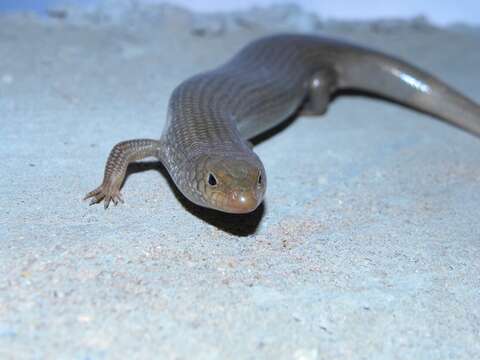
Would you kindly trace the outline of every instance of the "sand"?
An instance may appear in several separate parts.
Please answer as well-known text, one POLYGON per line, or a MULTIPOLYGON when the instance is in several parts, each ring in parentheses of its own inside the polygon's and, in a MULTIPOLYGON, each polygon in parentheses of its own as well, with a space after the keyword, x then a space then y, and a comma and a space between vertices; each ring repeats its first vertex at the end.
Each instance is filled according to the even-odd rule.
POLYGON ((308 32, 342 37, 400 56, 434 73, 474 99, 480 100, 480 31, 464 25, 438 29, 423 18, 360 23, 325 20, 289 6, 225 14, 200 15, 168 5, 146 7, 137 5, 84 11, 56 7, 48 17, 20 14, 0 16, 0 270, 0 358, 129 359, 474 359, 480 352, 480 155, 480 140, 423 114, 389 103, 358 96, 337 97, 323 117, 302 117, 254 148, 266 166, 269 184, 265 205, 249 216, 228 216, 193 206, 180 197, 157 162, 149 161, 131 167, 123 189, 125 204, 107 210, 81 201, 84 194, 100 183, 107 154, 115 143, 129 138, 160 137, 170 92, 178 83, 189 76, 224 62, 242 45, 259 36, 280 31, 308 32))

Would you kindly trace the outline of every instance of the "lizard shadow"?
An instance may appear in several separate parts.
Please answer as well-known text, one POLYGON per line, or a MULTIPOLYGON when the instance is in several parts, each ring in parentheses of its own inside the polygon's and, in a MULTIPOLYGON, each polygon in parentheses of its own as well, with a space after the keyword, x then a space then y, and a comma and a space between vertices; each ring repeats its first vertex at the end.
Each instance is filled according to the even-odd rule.
POLYGON ((126 176, 124 181, 132 174, 149 170, 155 170, 161 174, 166 179, 171 190, 174 194, 176 198, 187 211, 193 215, 214 226, 226 232, 236 236, 246 236, 254 234, 263 216, 266 207, 263 203, 254 211, 248 214, 230 214, 202 207, 195 204, 188 200, 178 189, 165 168, 161 162, 157 161, 152 162, 140 162, 130 164, 127 170, 126 176))

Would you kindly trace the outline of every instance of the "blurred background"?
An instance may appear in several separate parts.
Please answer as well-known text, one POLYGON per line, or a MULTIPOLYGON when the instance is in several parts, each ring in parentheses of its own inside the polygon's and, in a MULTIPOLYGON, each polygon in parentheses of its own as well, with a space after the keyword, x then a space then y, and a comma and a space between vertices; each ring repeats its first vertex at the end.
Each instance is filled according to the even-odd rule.
MULTIPOLYGON (((273 4, 295 3, 301 6, 305 9, 316 13, 324 18, 356 19, 363 20, 388 17, 403 18, 424 15, 434 23, 440 25, 446 25, 460 22, 475 25, 480 25, 480 0, 399 0, 395 1, 375 0, 341 0, 331 1, 317 0, 245 0, 241 1, 235 0, 170 0, 169 3, 187 7, 194 10, 203 12, 216 11, 225 11, 242 9, 254 6, 267 6, 273 4)), ((33 11, 42 13, 49 7, 67 3, 85 7, 94 5, 101 2, 110 2, 113 7, 123 2, 150 3, 166 2, 161 0, 72 0, 68 1, 62 0, 0 0, 0 11, 33 11)))

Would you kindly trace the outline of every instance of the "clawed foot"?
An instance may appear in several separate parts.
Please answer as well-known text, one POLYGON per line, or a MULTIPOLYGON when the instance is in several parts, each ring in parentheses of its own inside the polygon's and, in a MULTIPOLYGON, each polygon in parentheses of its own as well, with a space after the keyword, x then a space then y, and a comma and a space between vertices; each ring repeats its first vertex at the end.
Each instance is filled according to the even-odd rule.
POLYGON ((101 186, 90 192, 84 198, 84 200, 91 198, 90 205, 97 204, 103 200, 105 209, 107 209, 111 201, 116 205, 123 200, 120 192, 120 188, 125 178, 126 171, 129 163, 151 156, 157 156, 161 144, 158 140, 144 139, 135 139, 118 143, 112 148, 105 167, 104 177, 101 186))
POLYGON ((103 184, 91 192, 90 192, 85 195, 84 200, 92 198, 90 205, 96 204, 104 200, 104 208, 107 209, 111 201, 116 205, 120 202, 124 202, 119 188, 117 186, 110 184, 103 184))

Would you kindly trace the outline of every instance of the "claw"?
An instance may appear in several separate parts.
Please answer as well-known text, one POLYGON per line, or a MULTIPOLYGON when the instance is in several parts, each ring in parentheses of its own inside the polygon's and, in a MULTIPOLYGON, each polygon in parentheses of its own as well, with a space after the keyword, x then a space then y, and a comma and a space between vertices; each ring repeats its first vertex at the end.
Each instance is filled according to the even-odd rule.
POLYGON ((124 201, 119 190, 111 187, 114 186, 108 186, 103 184, 91 192, 87 193, 83 200, 86 200, 92 198, 89 205, 93 205, 99 203, 103 200, 104 202, 104 208, 107 209, 112 201, 115 206, 120 202, 124 203, 124 201))
POLYGON ((123 202, 120 192, 120 187, 124 176, 120 174, 108 174, 104 176, 102 184, 92 191, 87 193, 84 199, 92 198, 90 205, 99 203, 103 201, 104 202, 103 206, 105 210, 108 208, 112 201, 116 206, 119 201, 123 202))
POLYGON ((92 191, 88 193, 87 193, 83 199, 84 200, 86 200, 94 196, 94 193, 97 191, 95 190, 93 191, 92 191))

